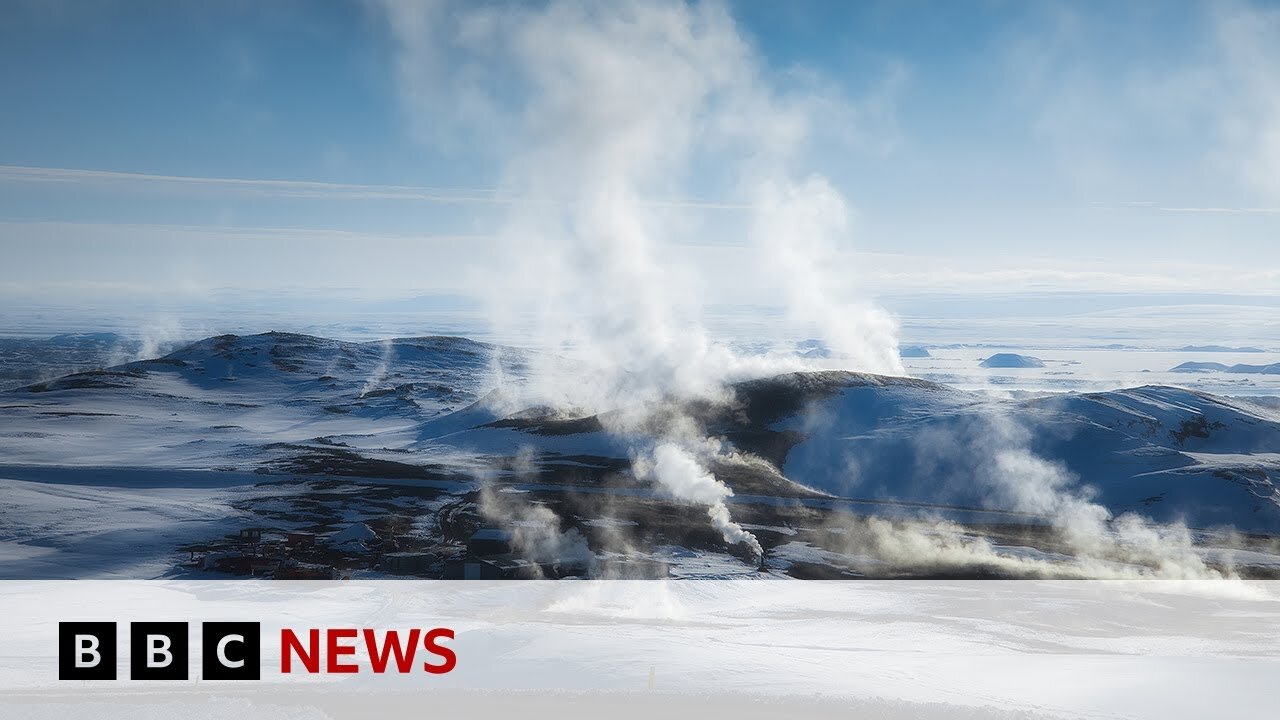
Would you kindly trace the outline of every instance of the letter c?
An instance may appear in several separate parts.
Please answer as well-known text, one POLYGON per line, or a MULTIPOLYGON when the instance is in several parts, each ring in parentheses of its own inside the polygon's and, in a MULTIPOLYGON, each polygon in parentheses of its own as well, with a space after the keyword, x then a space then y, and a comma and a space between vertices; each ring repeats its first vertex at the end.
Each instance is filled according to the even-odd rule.
POLYGON ((232 660, 227 657, 226 652, 226 646, 232 642, 243 643, 245 639, 242 635, 236 634, 231 634, 225 636, 219 640, 216 650, 218 660, 224 667, 233 668, 243 667, 245 663, 244 660, 232 660))

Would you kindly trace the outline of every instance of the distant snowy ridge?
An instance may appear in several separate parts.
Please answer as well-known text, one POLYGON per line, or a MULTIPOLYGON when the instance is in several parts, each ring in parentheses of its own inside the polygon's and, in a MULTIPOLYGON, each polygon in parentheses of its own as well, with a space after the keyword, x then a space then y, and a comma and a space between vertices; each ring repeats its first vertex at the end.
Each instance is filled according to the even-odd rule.
POLYGON ((1280 363, 1274 363, 1265 365, 1247 364, 1237 364, 1229 366, 1225 364, 1216 362, 1204 362, 1190 361, 1171 368, 1171 372, 1218 372, 1238 374, 1255 374, 1280 375, 1280 363))
POLYGON ((1262 353, 1266 351, 1262 348, 1250 346, 1246 347, 1231 347, 1219 345, 1188 345, 1178 349, 1179 352, 1202 352, 1225 353, 1262 353))

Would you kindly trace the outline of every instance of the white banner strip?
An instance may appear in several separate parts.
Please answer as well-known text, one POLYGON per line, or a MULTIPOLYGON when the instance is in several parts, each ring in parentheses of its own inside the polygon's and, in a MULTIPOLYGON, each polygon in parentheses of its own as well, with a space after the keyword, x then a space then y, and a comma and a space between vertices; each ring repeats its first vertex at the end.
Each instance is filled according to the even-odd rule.
POLYGON ((1086 717, 1129 718, 1274 717, 1280 641, 1280 582, 1086 582, 1062 581, 706 582, 686 581, 510 582, 0 581, 0 717, 372 717, 371 712, 431 715, 444 708, 472 715, 646 717, 668 710, 748 717, 848 717, 851 709, 886 717, 1086 717), (66 629, 91 627, 69 623, 113 623, 115 647, 113 680, 59 679, 60 672, 94 672, 87 661, 110 650, 111 638, 84 634, 60 654, 60 622, 66 629), (260 680, 218 680, 209 654, 258 672, 260 680), (185 643, 187 659, 168 665, 182 680, 134 679, 137 673, 160 672, 185 643), (176 635, 170 626, 137 626, 132 623, 187 623, 176 635), (259 638, 245 637, 243 623, 258 623, 259 638))

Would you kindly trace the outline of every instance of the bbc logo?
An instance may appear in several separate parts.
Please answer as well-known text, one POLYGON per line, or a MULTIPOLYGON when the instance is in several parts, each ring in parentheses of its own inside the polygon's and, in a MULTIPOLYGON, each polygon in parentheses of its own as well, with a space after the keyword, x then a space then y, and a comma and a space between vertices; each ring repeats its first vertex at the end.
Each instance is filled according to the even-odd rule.
MULTIPOLYGON (((203 622, 202 627, 201 658, 202 677, 206 680, 261 680, 261 630, 259 622, 203 622)), ((130 680, 187 680, 189 663, 188 622, 134 622, 129 625, 130 680)), ((115 622, 60 622, 58 640, 59 680, 117 680, 117 626, 115 622)))

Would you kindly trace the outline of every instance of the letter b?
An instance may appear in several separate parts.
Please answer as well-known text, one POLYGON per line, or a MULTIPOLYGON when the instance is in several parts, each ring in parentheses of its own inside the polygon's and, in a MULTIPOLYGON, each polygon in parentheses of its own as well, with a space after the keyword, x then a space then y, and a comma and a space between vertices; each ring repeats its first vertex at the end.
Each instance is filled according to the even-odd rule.
POLYGON ((184 622, 133 622, 130 628, 130 678, 136 680, 188 680, 188 624, 184 622))
POLYGON ((116 624, 112 622, 59 622, 58 639, 59 680, 115 680, 117 676, 116 661, 116 624))

